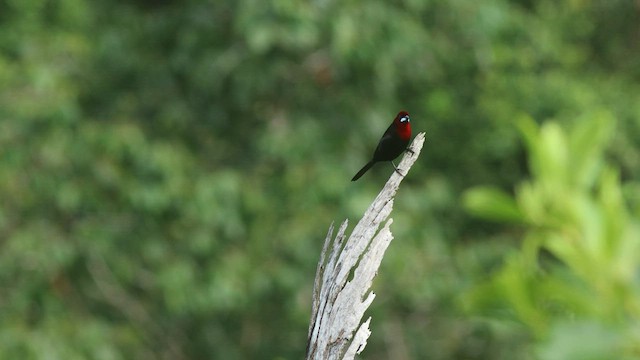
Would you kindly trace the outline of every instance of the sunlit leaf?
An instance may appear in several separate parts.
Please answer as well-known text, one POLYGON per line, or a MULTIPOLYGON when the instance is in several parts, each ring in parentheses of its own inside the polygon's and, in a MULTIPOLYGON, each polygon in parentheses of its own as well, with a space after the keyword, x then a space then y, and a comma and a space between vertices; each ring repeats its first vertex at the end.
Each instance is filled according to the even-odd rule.
POLYGON ((486 187, 479 187, 467 191, 463 199, 465 207, 472 213, 477 216, 492 220, 500 221, 519 222, 523 221, 523 217, 520 211, 512 197, 499 189, 486 187))

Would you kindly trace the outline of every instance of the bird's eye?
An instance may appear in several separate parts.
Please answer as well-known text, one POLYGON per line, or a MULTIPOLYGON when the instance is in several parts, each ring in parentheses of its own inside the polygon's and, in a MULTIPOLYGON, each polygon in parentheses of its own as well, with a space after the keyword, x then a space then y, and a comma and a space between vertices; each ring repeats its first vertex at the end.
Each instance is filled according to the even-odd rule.
POLYGON ((409 116, 404 115, 406 116, 401 117, 400 122, 406 122, 410 120, 409 116))

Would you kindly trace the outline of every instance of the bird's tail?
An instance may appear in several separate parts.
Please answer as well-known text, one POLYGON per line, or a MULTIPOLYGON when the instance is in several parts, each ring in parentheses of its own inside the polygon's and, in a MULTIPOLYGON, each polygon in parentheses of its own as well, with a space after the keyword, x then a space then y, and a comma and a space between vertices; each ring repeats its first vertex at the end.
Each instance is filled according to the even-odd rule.
POLYGON ((351 181, 355 181, 357 180, 373 166, 375 162, 373 160, 369 162, 353 177, 351 181))

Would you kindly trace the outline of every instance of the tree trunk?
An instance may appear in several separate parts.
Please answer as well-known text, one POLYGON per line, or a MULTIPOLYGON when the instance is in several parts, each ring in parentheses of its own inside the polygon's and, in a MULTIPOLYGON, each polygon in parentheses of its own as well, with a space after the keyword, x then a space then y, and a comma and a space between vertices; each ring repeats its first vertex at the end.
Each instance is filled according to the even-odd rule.
MULTIPOLYGON (((364 313, 376 296, 369 290, 387 248, 393 238, 390 228, 393 219, 386 221, 382 229, 378 231, 379 225, 386 220, 392 211, 393 199, 404 176, 394 172, 354 229, 345 244, 345 231, 349 220, 342 222, 334 241, 333 236, 334 225, 331 225, 324 243, 316 273, 313 295, 311 320, 309 328, 306 360, 343 359, 350 360, 362 352, 371 333, 369 329, 370 316, 364 323, 360 323, 364 313)), ((408 151, 397 168, 405 175, 417 159, 425 139, 425 133, 420 133, 415 138, 410 148, 412 153, 408 151)))

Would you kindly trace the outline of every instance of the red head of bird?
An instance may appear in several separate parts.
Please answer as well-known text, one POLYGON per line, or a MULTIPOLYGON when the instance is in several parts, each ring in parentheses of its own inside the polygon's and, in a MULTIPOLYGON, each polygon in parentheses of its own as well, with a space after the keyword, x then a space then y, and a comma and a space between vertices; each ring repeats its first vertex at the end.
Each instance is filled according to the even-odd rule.
POLYGON ((407 111, 400 111, 397 115, 394 120, 395 127, 398 135, 402 140, 408 141, 411 136, 411 132, 410 117, 407 111))

